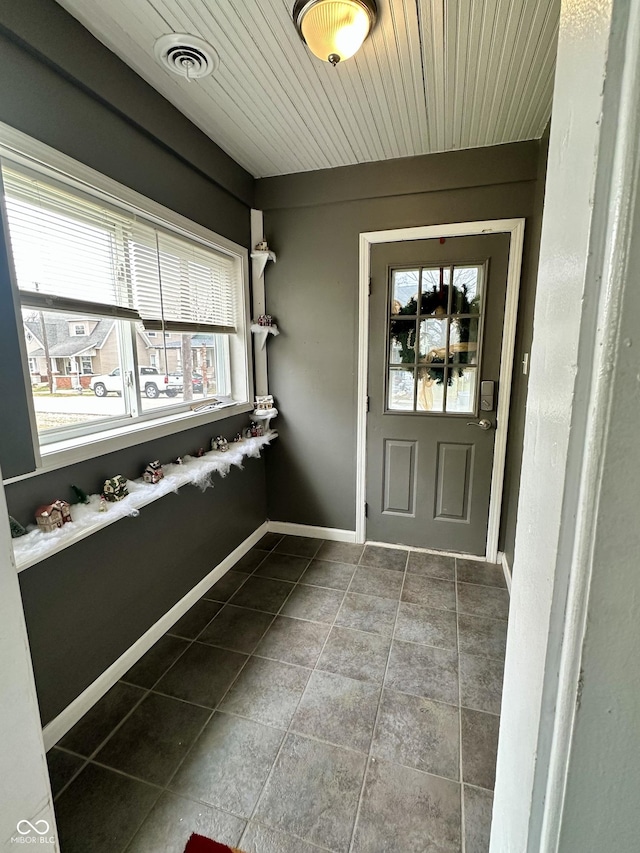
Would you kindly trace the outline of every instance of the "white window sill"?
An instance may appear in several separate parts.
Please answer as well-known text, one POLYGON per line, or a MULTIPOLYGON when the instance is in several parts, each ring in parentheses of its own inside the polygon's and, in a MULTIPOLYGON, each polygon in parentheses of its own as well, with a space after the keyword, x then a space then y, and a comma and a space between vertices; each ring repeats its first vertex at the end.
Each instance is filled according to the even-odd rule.
POLYGON ((242 403, 216 410, 197 413, 190 411, 175 413, 147 422, 132 423, 121 427, 49 444, 40 449, 41 463, 35 471, 22 475, 4 480, 5 485, 13 483, 113 452, 169 435, 226 419, 236 415, 252 412, 254 407, 251 403, 242 403))
POLYGON ((189 458, 181 465, 170 463, 164 466, 166 476, 157 484, 145 483, 142 479, 127 481, 129 495, 118 502, 108 504, 105 512, 100 512, 100 499, 98 495, 90 495, 88 505, 76 504, 71 509, 73 521, 50 533, 35 529, 23 536, 13 540, 14 559, 17 571, 21 572, 125 517, 135 517, 143 507, 188 484, 194 484, 206 489, 214 473, 225 475, 234 464, 240 468, 246 458, 256 458, 260 456, 260 451, 278 435, 275 431, 269 431, 262 437, 248 438, 238 443, 230 443, 228 452, 210 451, 200 458, 189 458))

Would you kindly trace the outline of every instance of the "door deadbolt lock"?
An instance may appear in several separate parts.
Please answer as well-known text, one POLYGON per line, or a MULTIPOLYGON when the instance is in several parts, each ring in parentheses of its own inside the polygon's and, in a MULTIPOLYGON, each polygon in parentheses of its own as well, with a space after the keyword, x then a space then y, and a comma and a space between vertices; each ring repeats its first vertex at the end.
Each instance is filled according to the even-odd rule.
POLYGON ((490 430, 493 426, 491 420, 483 418, 476 422, 468 422, 467 425, 470 426, 475 426, 485 431, 490 430))
POLYGON ((495 382, 493 381, 485 380, 481 382, 480 407, 483 412, 493 411, 495 404, 495 382))

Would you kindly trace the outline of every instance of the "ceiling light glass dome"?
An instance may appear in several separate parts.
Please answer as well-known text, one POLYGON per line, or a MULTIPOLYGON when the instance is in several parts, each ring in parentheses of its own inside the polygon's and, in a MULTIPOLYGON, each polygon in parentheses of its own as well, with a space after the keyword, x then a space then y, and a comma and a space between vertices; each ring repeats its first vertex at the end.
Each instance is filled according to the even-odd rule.
POLYGON ((374 0, 298 0, 294 7, 293 16, 300 35, 315 56, 334 65, 353 56, 359 49, 369 34, 376 21, 377 9, 374 0))

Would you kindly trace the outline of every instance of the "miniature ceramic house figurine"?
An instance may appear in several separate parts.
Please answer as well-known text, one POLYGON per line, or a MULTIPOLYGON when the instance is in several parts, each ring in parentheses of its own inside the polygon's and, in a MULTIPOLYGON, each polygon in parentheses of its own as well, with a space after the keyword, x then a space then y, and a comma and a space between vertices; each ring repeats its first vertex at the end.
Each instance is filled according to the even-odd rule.
POLYGON ((263 436, 264 432, 262 424, 258 422, 252 421, 247 431, 247 437, 259 437, 263 436))
POLYGON ((143 473, 143 478, 146 483, 157 484, 160 480, 164 478, 164 473, 159 461, 159 459, 148 464, 143 473))
POLYGON ((126 480, 123 475, 116 475, 116 476, 105 481, 103 488, 103 496, 107 502, 116 502, 121 500, 128 495, 128 490, 126 480))
POLYGON ((255 245, 255 251, 263 252, 264 251, 269 251, 268 244, 266 241, 262 241, 255 245))
POLYGON ((258 412, 269 411, 274 408, 274 399, 272 395, 256 396, 255 409, 258 412))
POLYGON ((72 521, 69 503, 59 499, 50 504, 41 506, 36 510, 35 517, 38 528, 44 532, 51 532, 56 529, 61 528, 64 524, 72 521))
POLYGON ((228 443, 227 439, 221 436, 212 439, 211 446, 211 450, 217 450, 225 453, 228 449, 228 443))
POLYGON ((273 327, 273 320, 272 315, 266 314, 258 316, 258 325, 262 327, 273 327))
POLYGON ((238 443, 243 441, 243 437, 241 433, 239 431, 239 434, 238 432, 233 440, 234 443, 238 443))
POLYGON ((174 464, 178 465, 182 465, 183 463, 183 458, 180 456, 179 456, 174 460, 174 464))
POLYGON ((204 456, 205 455, 205 451, 202 447, 198 449, 195 454, 194 454, 196 458, 200 458, 204 456))

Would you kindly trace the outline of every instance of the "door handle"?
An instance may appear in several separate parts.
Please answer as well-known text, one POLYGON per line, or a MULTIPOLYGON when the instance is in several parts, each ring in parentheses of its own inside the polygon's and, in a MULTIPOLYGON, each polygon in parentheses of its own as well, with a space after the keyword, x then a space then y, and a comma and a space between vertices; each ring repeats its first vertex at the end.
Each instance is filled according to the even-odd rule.
POLYGON ((492 422, 488 419, 482 419, 476 422, 468 422, 467 425, 470 426, 475 426, 485 431, 490 430, 493 426, 492 422))

